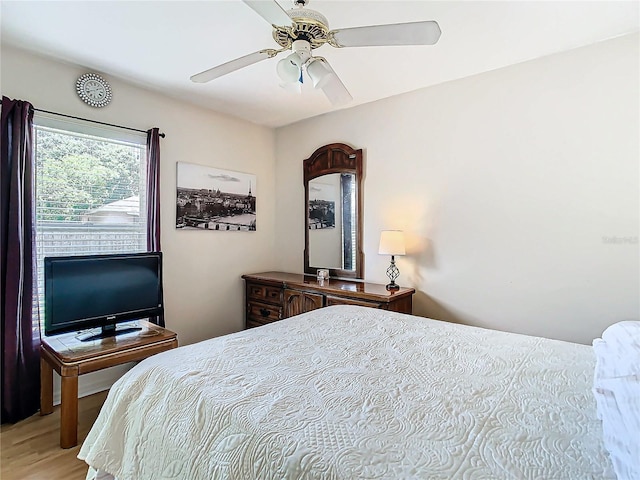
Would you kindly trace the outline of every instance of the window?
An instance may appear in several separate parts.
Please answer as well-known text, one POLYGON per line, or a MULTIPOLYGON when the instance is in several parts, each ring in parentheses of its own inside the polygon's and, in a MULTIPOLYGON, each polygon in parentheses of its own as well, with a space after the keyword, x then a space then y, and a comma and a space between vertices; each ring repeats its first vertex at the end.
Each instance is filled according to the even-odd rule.
POLYGON ((103 254, 146 251, 146 136, 132 135, 105 128, 48 117, 35 116, 35 198, 37 273, 38 288, 33 311, 41 310, 40 321, 44 323, 44 258, 50 256, 103 254))

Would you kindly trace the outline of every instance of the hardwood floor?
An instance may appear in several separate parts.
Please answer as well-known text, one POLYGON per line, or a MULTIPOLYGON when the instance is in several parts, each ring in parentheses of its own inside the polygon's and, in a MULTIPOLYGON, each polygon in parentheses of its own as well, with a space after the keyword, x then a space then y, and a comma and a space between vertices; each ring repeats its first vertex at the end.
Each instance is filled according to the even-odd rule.
POLYGON ((76 458, 81 446, 96 418, 107 395, 106 391, 79 399, 78 430, 78 446, 68 449, 61 449, 59 445, 60 407, 56 406, 52 414, 45 416, 37 414, 14 425, 2 425, 0 432, 0 479, 5 480, 84 480, 87 472, 87 465, 76 458))

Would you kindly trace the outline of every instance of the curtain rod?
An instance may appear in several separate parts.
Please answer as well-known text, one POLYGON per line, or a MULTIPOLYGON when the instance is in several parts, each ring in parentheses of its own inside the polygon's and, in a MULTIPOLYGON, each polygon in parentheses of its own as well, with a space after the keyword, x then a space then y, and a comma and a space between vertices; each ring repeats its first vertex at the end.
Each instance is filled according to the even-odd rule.
MULTIPOLYGON (((128 127, 119 125, 112 124, 104 122, 68 115, 55 112, 34 108, 35 111, 45 113, 51 114, 73 119, 85 121, 98 124, 124 129, 137 132, 143 133, 147 133, 147 131, 142 130, 128 127)), ((159 133, 159 137, 165 138, 165 133, 159 133)))

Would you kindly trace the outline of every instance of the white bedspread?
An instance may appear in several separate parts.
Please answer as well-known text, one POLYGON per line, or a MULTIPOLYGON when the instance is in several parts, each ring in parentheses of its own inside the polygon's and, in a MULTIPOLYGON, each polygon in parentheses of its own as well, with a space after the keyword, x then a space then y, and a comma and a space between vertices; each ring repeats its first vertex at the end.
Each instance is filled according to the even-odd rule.
POLYGON ((137 365, 114 385, 78 456, 92 466, 124 480, 167 479, 279 479, 555 479, 578 480, 615 478, 602 444, 602 434, 591 391, 595 358, 588 346, 456 325, 368 308, 337 305, 262 327, 180 348, 154 356, 137 365))

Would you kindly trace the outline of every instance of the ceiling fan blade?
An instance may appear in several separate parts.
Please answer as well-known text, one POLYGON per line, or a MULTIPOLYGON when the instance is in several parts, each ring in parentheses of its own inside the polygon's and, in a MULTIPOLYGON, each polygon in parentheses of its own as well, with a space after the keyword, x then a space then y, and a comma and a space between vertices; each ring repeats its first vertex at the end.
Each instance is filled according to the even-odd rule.
POLYGON ((275 0, 242 0, 245 4, 251 8, 268 22, 272 25, 281 26, 287 26, 292 24, 291 19, 286 12, 275 0))
POLYGON ((322 60, 325 66, 331 73, 328 77, 325 84, 321 88, 333 106, 338 106, 343 105, 353 100, 353 98, 347 89, 328 62, 324 58, 318 57, 322 60))
POLYGON ((431 45, 436 43, 440 37, 441 31, 437 22, 433 21, 416 22, 368 26, 340 29, 330 32, 338 46, 343 47, 380 46, 413 45, 431 45))
POLYGON ((205 83, 232 72, 271 57, 275 56, 277 52, 274 50, 269 49, 252 53, 201 72, 190 77, 191 81, 198 83, 205 83))

